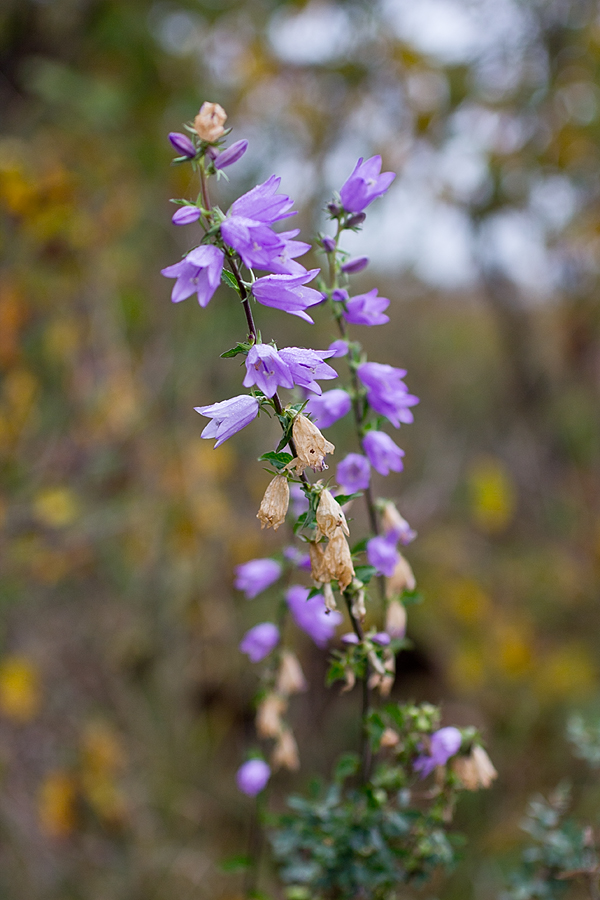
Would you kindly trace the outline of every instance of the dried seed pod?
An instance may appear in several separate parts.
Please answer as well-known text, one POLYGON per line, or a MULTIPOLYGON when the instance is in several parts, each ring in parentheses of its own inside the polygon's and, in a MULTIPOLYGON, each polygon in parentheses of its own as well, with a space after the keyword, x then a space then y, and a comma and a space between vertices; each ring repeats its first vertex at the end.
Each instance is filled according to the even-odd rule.
POLYGON ((347 536, 350 534, 344 513, 340 505, 328 489, 324 489, 321 493, 316 513, 316 517, 317 525, 323 535, 331 539, 340 529, 347 536))
POLYGON ((288 510, 290 494, 288 480, 285 475, 277 475, 272 480, 267 487, 260 506, 257 516, 261 522, 261 529, 265 527, 272 527, 275 532, 284 522, 288 510))
POLYGON ((295 462, 296 470, 300 472, 309 467, 316 471, 323 471, 326 467, 324 460, 326 453, 333 454, 335 449, 334 445, 327 441, 318 428, 305 415, 299 414, 294 418, 292 433, 297 452, 297 458, 295 462))

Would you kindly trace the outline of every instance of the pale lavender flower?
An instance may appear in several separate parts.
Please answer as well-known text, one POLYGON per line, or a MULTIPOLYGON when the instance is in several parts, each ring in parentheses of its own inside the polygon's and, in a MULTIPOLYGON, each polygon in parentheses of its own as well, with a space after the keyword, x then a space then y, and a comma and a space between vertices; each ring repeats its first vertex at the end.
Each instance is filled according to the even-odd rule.
POLYGON ((276 194, 281 181, 280 177, 273 175, 268 180, 249 191, 236 200, 230 208, 228 215, 242 217, 270 224, 295 214, 291 209, 293 202, 289 197, 283 194, 276 194))
POLYGON ((429 754, 423 754, 414 762, 414 769, 424 778, 428 775, 438 766, 442 766, 446 764, 449 758, 457 753, 461 746, 462 738, 460 731, 456 727, 450 726, 438 730, 432 734, 430 741, 430 750, 429 754))
POLYGON ((399 514, 397 516, 397 521, 393 527, 386 531, 386 536, 405 546, 411 543, 417 536, 417 532, 411 528, 408 522, 399 514))
POLYGON ((238 770, 236 776, 237 787, 244 793, 249 796, 255 796, 263 790, 269 780, 271 772, 270 768, 267 763, 260 759, 251 759, 242 765, 238 770))
POLYGON ((293 347, 280 349, 279 355, 289 367, 293 381, 297 385, 317 394, 322 395, 322 388, 317 384, 317 380, 330 380, 338 377, 336 370, 323 361, 334 355, 330 350, 318 351, 293 347))
POLYGON ((173 224, 178 225, 185 225, 194 223, 200 218, 201 212, 198 207, 186 205, 181 207, 173 214, 172 219, 173 224))
POLYGON ((240 565, 236 566, 234 585, 237 589, 243 591, 248 599, 252 599, 276 581, 281 576, 282 568, 281 563, 269 558, 259 558, 240 565))
POLYGON ((387 476, 390 471, 394 471, 399 472, 403 470, 403 463, 404 451, 392 440, 390 436, 383 432, 374 430, 370 430, 363 437, 362 444, 372 466, 382 475, 387 476))
POLYGON ((327 253, 332 253, 336 248, 336 244, 335 240, 331 237, 324 234, 321 238, 321 243, 323 247, 327 253))
POLYGON ((309 509, 309 501, 300 484, 292 483, 290 486, 290 498, 292 505, 293 514, 298 517, 309 509))
POLYGON ((309 589, 299 585, 294 585, 286 591, 285 598, 293 618, 297 625, 310 636, 317 646, 324 647, 333 636, 336 628, 343 620, 342 614, 336 611, 328 612, 322 594, 317 594, 308 600, 309 589))
POLYGON ((288 196, 277 194, 280 178, 272 175, 268 180, 240 197, 233 203, 221 225, 221 234, 225 242, 239 253, 247 267, 268 268, 270 263, 285 250, 286 242, 281 236, 274 233, 270 227, 274 222, 295 214, 289 211, 294 202, 288 196))
POLYGON ((337 288, 332 291, 331 298, 334 302, 343 302, 349 300, 349 294, 347 290, 341 288, 337 288))
POLYGON ((162 269, 160 273, 167 277, 177 279, 173 288, 171 298, 173 302, 180 302, 196 292, 200 306, 206 307, 219 285, 224 257, 223 251, 213 246, 203 245, 192 250, 181 262, 162 269))
POLYGON ((348 345, 346 341, 342 339, 337 339, 339 340, 335 340, 330 344, 328 349, 332 351, 334 357, 342 357, 347 355, 349 350, 348 345))
POLYGON ((376 288, 367 293, 358 295, 349 299, 346 303, 346 308, 343 314, 346 321, 351 324, 371 326, 385 324, 389 321, 389 317, 383 311, 388 307, 390 303, 389 299, 379 296, 376 288))
POLYGON ((320 429, 326 428, 342 417, 347 414, 351 407, 351 399, 348 393, 341 389, 334 389, 324 393, 319 397, 311 397, 308 402, 305 410, 310 414, 312 419, 320 429))
POLYGON ((358 377, 367 390, 367 399, 372 408, 381 415, 386 416, 395 427, 400 427, 400 423, 410 423, 415 420, 409 407, 416 405, 419 401, 417 397, 409 394, 407 388, 402 379, 406 374, 405 370, 382 364, 371 362, 367 362, 358 366, 357 371, 358 377))
POLYGON ((313 323, 313 321, 305 311, 309 307, 322 302, 322 295, 320 291, 305 286, 307 282, 311 281, 320 270, 315 268, 302 274, 290 275, 270 275, 259 278, 252 284, 252 293, 260 304, 267 306, 277 308, 313 323))
POLYGON ((168 137, 172 145, 181 155, 190 158, 195 157, 197 152, 191 140, 185 135, 181 133, 169 133, 168 137))
POLYGON ((388 646, 391 641, 390 635, 385 632, 378 632, 371 636, 371 641, 376 644, 380 646, 388 646))
POLYGON ((248 145, 248 140, 239 140, 220 153, 215 160, 214 164, 216 169, 219 170, 227 167, 235 163, 243 156, 247 149, 248 145))
POLYGON ((290 388, 294 387, 294 381, 288 364, 272 346, 267 344, 255 344, 250 349, 245 362, 247 372, 243 382, 244 387, 255 385, 268 397, 273 397, 279 386, 290 388))
POLYGON ((341 271, 347 274, 356 274, 365 269, 369 263, 369 258, 365 256, 349 260, 341 266, 341 271))
POLYGON ((269 263, 265 268, 270 272, 274 274, 283 274, 296 275, 306 273, 306 268, 296 261, 296 257, 302 256, 311 249, 311 245, 305 242, 293 240, 300 232, 300 229, 295 229, 290 231, 281 233, 277 236, 283 241, 284 245, 280 252, 269 263))
POLYGON ((350 453, 337 465, 336 480, 345 493, 352 493, 356 491, 368 489, 370 479, 370 465, 368 459, 363 455, 356 453, 350 453))
POLYGON ((392 576, 400 557, 396 547, 396 541, 392 536, 391 538, 386 535, 374 537, 367 542, 367 556, 369 564, 373 566, 379 573, 388 577, 392 576))
MULTIPOLYGON (((307 553, 303 553, 295 546, 291 545, 283 549, 283 555, 285 559, 300 569, 307 571, 311 571, 311 566, 310 555, 307 553)), ((301 510, 304 512, 308 507, 308 500, 306 502, 305 508, 301 510)), ((294 487, 299 487, 299 485, 292 485, 292 491, 294 487)), ((297 513, 295 514, 299 515, 302 513, 297 513)))
POLYGON ((365 161, 360 157, 353 171, 342 187, 340 193, 342 203, 346 211, 355 213, 362 212, 371 202, 385 193, 395 178, 395 172, 381 173, 381 157, 377 155, 365 161))
POLYGON ((354 632, 349 632, 342 635, 340 640, 347 645, 356 645, 360 643, 359 639, 354 632))
POLYGON ((216 437, 215 448, 221 445, 224 441, 243 428, 257 416, 260 404, 256 398, 246 395, 239 395, 235 397, 208 406, 196 407, 195 411, 213 420, 204 429, 201 434, 202 438, 208 439, 216 437))
POLYGON ((277 626, 270 622, 265 622, 257 625, 250 629, 244 636, 239 645, 240 650, 248 655, 250 661, 255 663, 260 661, 268 655, 278 643, 280 635, 277 626))

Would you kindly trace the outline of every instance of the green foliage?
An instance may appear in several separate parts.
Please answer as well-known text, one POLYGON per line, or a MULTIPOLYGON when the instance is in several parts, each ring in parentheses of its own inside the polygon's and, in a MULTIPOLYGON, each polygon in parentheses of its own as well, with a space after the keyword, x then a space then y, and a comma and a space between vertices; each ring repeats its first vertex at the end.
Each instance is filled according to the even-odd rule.
POLYGON ((578 757, 585 760, 589 765, 595 768, 600 766, 600 721, 590 722, 586 722, 584 718, 579 712, 570 716, 567 726, 567 735, 569 740, 573 746, 574 754, 578 757))

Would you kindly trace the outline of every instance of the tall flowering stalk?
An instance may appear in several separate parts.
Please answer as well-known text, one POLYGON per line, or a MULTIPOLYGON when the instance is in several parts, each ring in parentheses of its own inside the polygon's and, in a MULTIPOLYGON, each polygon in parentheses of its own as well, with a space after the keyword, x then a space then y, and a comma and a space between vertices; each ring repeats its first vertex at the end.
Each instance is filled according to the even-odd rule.
MULTIPOLYGON (((274 175, 237 199, 225 213, 210 200, 209 181, 243 156, 248 144, 243 139, 226 148, 225 112, 218 104, 204 103, 187 132, 168 135, 181 163, 190 163, 199 174, 200 194, 196 201, 180 200, 172 221, 178 226, 200 226, 197 246, 162 273, 175 280, 171 299, 176 303, 195 295, 205 308, 222 282, 239 296, 247 332, 223 357, 244 356, 243 394, 195 407, 208 421, 201 434, 219 447, 264 411, 277 416, 283 431, 278 448, 259 457, 273 473, 257 514, 262 527, 276 530, 288 523, 297 542, 284 548, 280 557, 251 560, 237 568, 235 586, 250 599, 289 576, 274 610, 274 622, 259 622, 242 637, 240 649, 252 662, 266 665, 257 702, 256 735, 270 748, 269 759, 254 755, 239 768, 236 781, 242 793, 260 798, 276 768, 299 769, 302 757, 287 715, 292 697, 308 687, 298 658, 282 638, 288 617, 321 648, 327 647, 344 621, 348 623, 330 657, 328 682, 341 681, 346 692, 360 682, 362 694, 360 753, 345 754, 337 765, 332 786, 316 799, 292 798, 291 811, 270 832, 273 853, 289 895, 297 898, 394 898, 403 883, 421 880, 437 865, 451 862, 452 849, 446 834, 457 792, 490 785, 495 773, 474 729, 440 728, 440 710, 430 705, 381 705, 374 697, 388 697, 395 679, 395 657, 405 646, 406 602, 414 598, 415 578, 401 549, 417 536, 390 500, 376 497, 371 482, 373 470, 383 476, 402 471, 404 452, 385 429, 411 424, 418 399, 407 389, 404 369, 369 360, 351 328, 386 325, 389 300, 372 291, 352 293, 352 276, 367 268, 367 257, 350 258, 341 245, 344 232, 361 230, 368 206, 387 191, 395 176, 381 170, 381 158, 360 159, 327 208, 335 233, 318 235, 317 247, 325 259, 324 269, 306 269, 299 260, 311 247, 298 239, 298 230, 276 231, 274 226, 294 215, 292 200, 280 191, 280 179, 274 175), (329 310, 340 335, 327 349, 280 347, 262 337, 254 318, 258 303, 312 321, 316 307, 329 310), (335 446, 324 432, 350 412, 354 418, 356 444, 340 461, 333 479, 328 470, 335 446), (370 532, 357 541, 345 516, 349 506, 361 498, 366 505, 370 532), (383 617, 379 623, 370 603, 376 592, 383 617), (435 772, 435 784, 425 791, 420 781, 435 772), (337 387, 339 375, 334 362, 346 372, 346 382, 337 387), (322 382, 336 379, 336 386, 323 391, 322 382)), ((248 897, 256 891, 255 869, 250 867, 244 887, 248 897)))

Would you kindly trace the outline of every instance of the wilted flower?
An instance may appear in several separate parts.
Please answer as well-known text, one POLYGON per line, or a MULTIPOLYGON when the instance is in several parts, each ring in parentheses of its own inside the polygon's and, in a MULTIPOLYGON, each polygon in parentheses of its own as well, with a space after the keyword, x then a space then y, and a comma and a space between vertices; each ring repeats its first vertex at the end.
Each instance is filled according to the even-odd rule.
POLYGON ((342 417, 347 414, 351 407, 351 399, 348 393, 341 389, 334 389, 324 393, 319 397, 311 397, 307 403, 306 410, 313 418, 316 424, 321 428, 326 428, 342 417))
POLYGON ((323 595, 326 608, 329 613, 337 609, 337 605, 335 599, 332 587, 330 582, 323 583, 323 595))
POLYGON ((292 388, 294 384, 289 367, 275 348, 268 344, 260 343, 252 346, 246 358, 245 365, 247 370, 243 383, 246 388, 255 385, 268 397, 273 397, 279 386, 292 388))
POLYGON ((388 634, 395 638, 404 638, 406 631, 406 626, 407 616, 405 607, 399 600, 393 599, 388 604, 386 612, 385 628, 388 634))
POLYGON ((341 267, 341 271, 347 274, 355 274, 365 269, 369 262, 369 258, 365 256, 359 257, 346 261, 341 267))
POLYGON ((313 320, 304 310, 322 302, 322 295, 320 291, 304 286, 317 275, 320 269, 314 269, 301 273, 292 275, 282 274, 268 275, 257 279, 252 285, 252 292, 258 302, 266 306, 276 308, 297 316, 312 324, 313 320))
POLYGON ((399 558, 396 564, 393 572, 386 582, 386 598, 392 600, 405 590, 412 591, 416 588, 416 581, 411 566, 402 554, 398 553, 399 558))
POLYGON ((475 744, 469 756, 460 756, 453 761, 452 768, 466 789, 473 791, 482 788, 488 788, 497 777, 497 772, 484 748, 475 744))
POLYGON ((423 754, 415 761, 414 766, 415 771, 419 772, 422 778, 430 774, 435 767, 445 765, 450 757, 457 753, 460 748, 462 740, 461 732, 453 726, 449 726, 438 730, 431 735, 429 754, 423 754))
POLYGON ((416 536, 416 532, 411 528, 409 524, 400 514, 393 502, 387 501, 383 507, 382 523, 384 531, 388 537, 393 538, 405 546, 412 542, 416 536))
POLYGON ((273 767, 277 769, 282 767, 292 771, 297 771, 300 765, 297 744, 293 735, 290 729, 286 728, 280 734, 272 753, 271 760, 273 767))
POLYGON ((381 173, 381 157, 377 155, 365 161, 360 157, 353 171, 342 187, 340 193, 341 199, 346 212, 362 212, 372 201, 385 193, 396 176, 393 172, 381 173))
POLYGON ((281 731, 283 726, 281 718, 287 707, 287 702, 285 698, 275 693, 269 693, 262 699, 257 708, 256 727, 259 737, 264 738, 277 738, 281 731))
POLYGON ((318 594, 308 599, 309 589, 299 585, 294 585, 286 591, 285 598, 293 618, 296 623, 304 632, 310 636, 317 646, 324 647, 333 636, 336 628, 343 620, 342 614, 336 611, 328 613, 322 595, 318 594))
POLYGON ((191 140, 185 134, 179 133, 169 133, 168 137, 173 147, 183 156, 190 158, 195 157, 197 152, 191 140))
POLYGON ((404 451, 396 445, 394 441, 384 432, 374 430, 369 430, 363 437, 362 444, 372 466, 382 475, 387 476, 391 470, 398 472, 403 471, 403 463, 404 451))
POLYGON ((239 649, 243 652, 247 654, 251 662, 259 662, 270 653, 279 641, 279 629, 272 623, 266 622, 255 626, 246 633, 239 645, 239 649))
POLYGON ((334 454, 335 446, 326 439, 315 425, 305 415, 299 414, 294 419, 292 432, 297 452, 296 470, 302 471, 306 468, 311 468, 315 471, 322 471, 326 468, 325 461, 325 454, 334 454))
POLYGON ((389 298, 379 297, 377 289, 373 289, 368 293, 357 295, 349 299, 346 303, 346 308, 343 314, 346 321, 351 324, 371 326, 385 324, 389 321, 389 317, 383 312, 390 304, 389 298))
POLYGON ((344 591, 352 581, 355 575, 349 546, 345 536, 339 529, 332 538, 330 538, 323 555, 323 562, 330 577, 325 581, 337 580, 341 591, 344 591))
POLYGON ((259 558, 237 566, 235 570, 235 577, 234 586, 245 593, 248 599, 252 599, 278 579, 281 574, 282 568, 281 564, 271 558, 259 558))
POLYGON ((204 102, 194 120, 194 128, 201 140, 208 142, 215 142, 225 133, 224 124, 227 118, 227 115, 222 107, 217 103, 204 102))
POLYGON ((261 528, 268 527, 272 527, 275 532, 285 520, 288 508, 290 494, 288 480, 286 476, 282 475, 277 475, 272 480, 267 487, 260 506, 257 516, 261 522, 261 528))
POLYGON ((276 687, 280 694, 287 696, 305 691, 308 686, 298 659, 296 655, 290 651, 284 650, 281 654, 281 659, 277 677, 276 687))
POLYGON ((259 403, 256 398, 246 395, 238 395, 238 396, 206 406, 193 408, 199 413, 213 420, 202 430, 201 437, 205 439, 216 437, 215 448, 219 446, 227 439, 250 423, 258 415, 259 403))
POLYGON ((384 730, 380 740, 380 747, 385 748, 389 748, 397 746, 400 741, 399 735, 392 729, 388 727, 384 730))
POLYGON ((252 759, 243 764, 238 770, 236 776, 236 780, 238 787, 241 791, 249 796, 255 796, 263 790, 269 779, 271 772, 270 768, 264 760, 256 759, 252 759))
POLYGON ((330 580, 329 574, 325 560, 325 542, 309 542, 309 553, 311 564, 311 575, 314 581, 318 583, 324 583, 330 580))
POLYGON ((402 379, 406 374, 405 370, 382 364, 371 362, 366 362, 358 366, 357 371, 358 377, 367 390, 367 399, 372 408, 381 415, 386 416, 395 427, 400 427, 400 423, 412 423, 414 419, 409 407, 416 405, 419 401, 417 397, 409 394, 407 388, 402 379))
POLYGON ((248 140, 240 140, 235 142, 228 148, 221 152, 214 161, 215 168, 218 170, 225 168, 235 163, 243 156, 247 149, 248 145, 248 140))
POLYGON ((384 658, 382 664, 377 655, 372 651, 367 655, 374 670, 369 679, 368 686, 372 689, 377 689, 381 696, 388 696, 393 686, 395 679, 395 657, 392 651, 386 649, 383 654, 384 658))
MULTIPOLYGON (((177 279, 172 291, 171 298, 173 302, 180 302, 196 292, 200 306, 206 307, 219 285, 224 257, 223 251, 213 246, 202 245, 193 250, 180 262, 162 269, 161 272, 165 277, 177 279)), ((183 207, 184 211, 192 207, 183 207)))
POLYGON ((324 234, 321 238, 321 243, 324 249, 327 253, 331 253, 335 251, 336 247, 336 241, 331 237, 324 234))
MULTIPOLYGON (((365 598, 365 591, 363 587, 358 587, 353 596, 351 610, 353 617, 359 621, 363 621, 366 615, 365 598)), ((356 588, 359 583, 355 581, 352 587, 356 588)))
POLYGON ((369 540, 367 544, 367 557, 370 565, 374 566, 380 574, 390 577, 392 576, 399 560, 400 556, 396 548, 396 540, 387 536, 378 536, 369 540))
POLYGON ((316 513, 316 517, 317 525, 323 535, 331 539, 340 529, 344 534, 349 535, 349 530, 343 510, 337 501, 328 489, 324 489, 321 493, 316 513))
POLYGON ((340 463, 337 468, 336 475, 336 479, 341 487, 345 492, 352 493, 356 491, 368 489, 370 481, 370 465, 368 459, 363 455, 356 453, 350 453, 340 463))

